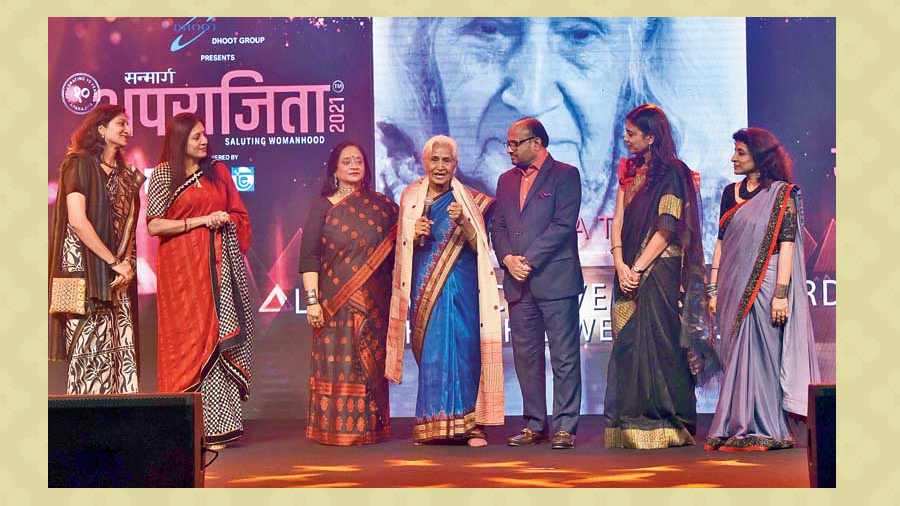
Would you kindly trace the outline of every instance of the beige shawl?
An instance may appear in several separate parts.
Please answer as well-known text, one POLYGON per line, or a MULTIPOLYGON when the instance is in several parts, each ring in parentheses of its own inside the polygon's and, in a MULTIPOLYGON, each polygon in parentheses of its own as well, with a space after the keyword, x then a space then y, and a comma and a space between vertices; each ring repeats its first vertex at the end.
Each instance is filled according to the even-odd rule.
MULTIPOLYGON (((477 270, 478 274, 481 356, 481 376, 475 409, 476 423, 486 425, 502 425, 504 421, 504 383, 501 333, 500 301, 494 269, 490 258, 491 252, 483 216, 473 200, 469 189, 454 178, 450 184, 454 198, 461 205, 464 218, 475 226, 477 237, 477 270)), ((392 382, 400 383, 402 375, 404 348, 410 300, 415 221, 421 216, 428 187, 427 178, 421 178, 408 186, 401 195, 389 321, 385 377, 392 382)))

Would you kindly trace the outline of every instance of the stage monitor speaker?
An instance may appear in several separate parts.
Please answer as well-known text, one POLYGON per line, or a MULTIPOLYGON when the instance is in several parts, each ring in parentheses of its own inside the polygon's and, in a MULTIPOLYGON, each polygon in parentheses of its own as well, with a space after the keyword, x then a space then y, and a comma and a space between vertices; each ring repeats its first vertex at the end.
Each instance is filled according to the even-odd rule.
POLYGON ((200 393, 178 394, 76 395, 49 397, 49 487, 203 487, 203 473, 201 464, 202 406, 200 393))
POLYGON ((810 483, 811 487, 826 487, 835 488, 836 481, 836 386, 832 384, 809 385, 808 396, 808 423, 809 429, 808 454, 810 483))

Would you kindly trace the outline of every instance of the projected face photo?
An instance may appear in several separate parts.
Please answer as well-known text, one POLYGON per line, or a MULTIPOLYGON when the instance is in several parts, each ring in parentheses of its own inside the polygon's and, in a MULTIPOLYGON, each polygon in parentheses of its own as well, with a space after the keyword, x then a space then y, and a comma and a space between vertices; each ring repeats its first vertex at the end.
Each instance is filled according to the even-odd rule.
POLYGON ((441 20, 434 32, 433 59, 440 81, 448 132, 459 143, 461 176, 482 190, 493 192, 500 174, 510 167, 505 135, 510 123, 524 116, 534 116, 543 123, 551 138, 549 149, 554 158, 578 167, 592 191, 584 203, 595 209, 602 203, 611 173, 609 167, 617 130, 615 122, 621 96, 626 87, 628 65, 623 65, 633 50, 631 41, 642 41, 646 22, 625 18, 450 18, 441 20))
MULTIPOLYGON (((424 174, 422 161, 414 149, 434 134, 445 134, 457 140, 459 151, 457 178, 466 184, 493 196, 499 176, 512 166, 505 142, 510 125, 517 119, 530 115, 541 121, 550 136, 549 151, 554 159, 577 166, 581 174, 583 232, 580 236, 582 260, 585 265, 608 265, 607 221, 612 214, 617 186, 615 175, 619 159, 629 155, 622 137, 625 114, 635 106, 649 101, 663 106, 673 125, 680 156, 694 169, 702 172, 705 164, 722 172, 732 146, 718 140, 746 122, 745 33, 742 19, 672 18, 537 18, 376 18, 374 36, 376 143, 376 178, 379 190, 396 198, 406 185, 424 174), (706 69, 700 78, 697 69, 706 69)), ((720 186, 719 176, 704 173, 704 184, 720 186)))

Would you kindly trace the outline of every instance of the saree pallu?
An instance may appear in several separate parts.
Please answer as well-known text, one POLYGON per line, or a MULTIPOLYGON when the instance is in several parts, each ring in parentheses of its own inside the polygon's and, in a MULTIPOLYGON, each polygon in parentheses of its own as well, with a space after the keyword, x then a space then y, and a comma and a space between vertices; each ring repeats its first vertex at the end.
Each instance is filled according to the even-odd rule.
MULTIPOLYGON (((422 349, 432 309, 456 260, 455 255, 465 247, 459 240, 463 230, 458 227, 449 232, 449 241, 443 249, 437 248, 441 258, 433 259, 435 269, 425 276, 425 284, 419 281, 420 292, 417 298, 412 297, 415 249, 415 223, 422 214, 428 191, 428 177, 423 177, 408 185, 401 194, 392 288, 385 374, 389 381, 399 384, 402 380, 404 350, 407 334, 407 321, 411 322, 413 346, 413 351, 422 349), (414 302, 418 305, 415 314, 409 311, 414 302)), ((503 425, 505 420, 502 344, 501 305, 484 216, 492 203, 493 199, 464 185, 455 178, 449 183, 452 197, 460 206, 462 222, 470 224, 475 232, 472 248, 475 264, 472 274, 475 281, 475 287, 457 287, 456 291, 468 291, 477 303, 476 310, 462 316, 477 316, 480 352, 480 369, 474 408, 474 424, 479 425, 503 425)), ((434 377, 440 377, 446 366, 435 370, 434 377)), ((440 218, 440 212, 431 212, 432 216, 440 218)), ((423 256, 419 262, 431 262, 423 256)), ((464 426, 471 426, 466 420, 464 426)), ((450 375, 459 373, 448 371, 450 375)))
POLYGON ((217 163, 193 173, 173 194, 169 192, 170 170, 167 164, 159 165, 152 174, 148 196, 148 221, 157 217, 174 220, 181 220, 223 210, 229 213, 230 223, 217 231, 200 226, 187 232, 161 238, 158 253, 157 285, 158 323, 158 345, 157 378, 159 392, 201 391, 203 400, 205 443, 227 443, 243 435, 241 403, 249 398, 253 325, 243 254, 248 250, 251 234, 249 217, 225 165, 217 163), (215 178, 204 177, 205 171, 215 171, 215 178))
POLYGON ((621 181, 626 192, 622 237, 623 261, 632 266, 656 231, 664 231, 669 236, 669 245, 644 272, 638 288, 627 295, 620 290, 618 276, 614 281, 614 302, 612 313, 614 342, 610 357, 605 405, 605 446, 612 448, 654 449, 693 444, 696 425, 695 381, 689 369, 687 351, 698 332, 702 333, 700 306, 696 300, 702 293, 702 250, 700 246, 698 201, 690 170, 680 164, 653 178, 647 172, 639 172, 633 180, 621 181))
POLYGON ((108 175, 103 172, 97 160, 81 155, 68 155, 60 170, 60 182, 51 240, 49 277, 77 277, 86 279, 86 315, 62 314, 50 315, 50 358, 54 360, 65 359, 67 363, 66 393, 71 394, 98 394, 138 392, 138 369, 137 336, 132 303, 136 296, 136 283, 117 289, 110 289, 109 284, 114 278, 114 272, 82 243, 68 223, 67 196, 73 192, 85 195, 86 215, 100 238, 118 258, 129 260, 134 267, 136 257, 135 230, 140 205, 138 191, 145 178, 141 173, 120 164, 108 175))
POLYGON ((328 209, 321 233, 319 288, 325 322, 324 327, 315 330, 313 336, 306 436, 322 444, 346 446, 379 442, 390 436, 389 390, 384 374, 391 276, 389 259, 393 250, 396 233, 397 206, 381 194, 356 192, 328 209))
POLYGON ((416 247, 413 254, 411 302, 410 308, 411 346, 419 368, 417 397, 413 438, 417 443, 438 439, 465 438, 476 426, 475 407, 481 375, 481 351, 479 317, 477 265, 476 255, 467 244, 461 229, 448 218, 447 208, 454 200, 452 193, 448 192, 434 200, 431 209, 431 237, 424 246, 416 247))
POLYGON ((715 414, 708 435, 707 446, 711 449, 724 448, 765 450, 792 447, 794 442, 787 423, 785 411, 806 416, 808 384, 820 381, 806 287, 806 274, 802 232, 796 235, 788 297, 788 319, 783 327, 774 325, 771 320, 771 308, 775 289, 779 254, 774 253, 781 226, 786 218, 791 200, 796 204, 797 230, 802 231, 803 221, 802 204, 795 186, 782 182, 774 182, 770 187, 725 213, 721 221, 727 226, 722 242, 722 253, 718 278, 718 313, 726 371, 715 414))

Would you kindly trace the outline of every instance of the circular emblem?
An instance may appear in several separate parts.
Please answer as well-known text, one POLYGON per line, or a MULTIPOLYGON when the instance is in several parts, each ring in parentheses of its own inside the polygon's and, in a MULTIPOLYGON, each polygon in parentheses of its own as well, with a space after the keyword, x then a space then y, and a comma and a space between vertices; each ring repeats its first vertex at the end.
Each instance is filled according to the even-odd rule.
POLYGON ((342 93, 344 90, 345 85, 344 84, 341 80, 335 80, 331 85, 333 92, 338 93, 342 93))
POLYGON ((90 75, 85 73, 76 73, 67 78, 62 85, 61 96, 64 106, 73 113, 81 115, 86 114, 92 110, 99 102, 99 93, 100 87, 98 81, 90 75))

